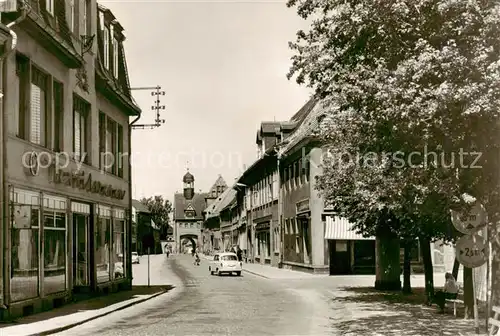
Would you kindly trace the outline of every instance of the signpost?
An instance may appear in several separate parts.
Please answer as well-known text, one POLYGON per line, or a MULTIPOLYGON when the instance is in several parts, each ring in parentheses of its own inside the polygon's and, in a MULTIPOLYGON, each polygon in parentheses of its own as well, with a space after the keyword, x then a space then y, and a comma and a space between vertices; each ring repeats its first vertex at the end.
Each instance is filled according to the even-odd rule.
MULTIPOLYGON (((464 267, 471 268, 476 268, 485 264, 489 258, 488 246, 483 237, 479 236, 477 233, 487 222, 487 214, 482 204, 476 202, 468 212, 451 211, 451 219, 454 226, 458 231, 464 234, 456 243, 456 258, 464 267)), ((479 323, 477 302, 476 293, 475 274, 473 271, 472 278, 472 288, 474 299, 474 318, 476 334, 479 334, 479 323)))
POLYGON ((451 210, 451 219, 454 226, 458 231, 466 235, 471 234, 477 231, 486 224, 486 212, 484 208, 480 203, 475 203, 468 213, 465 213, 451 210))
POLYGON ((457 241, 456 246, 456 257, 459 262, 465 267, 472 268, 476 268, 481 266, 485 264, 488 258, 488 253, 486 244, 484 240, 481 236, 477 235, 464 235, 457 241))

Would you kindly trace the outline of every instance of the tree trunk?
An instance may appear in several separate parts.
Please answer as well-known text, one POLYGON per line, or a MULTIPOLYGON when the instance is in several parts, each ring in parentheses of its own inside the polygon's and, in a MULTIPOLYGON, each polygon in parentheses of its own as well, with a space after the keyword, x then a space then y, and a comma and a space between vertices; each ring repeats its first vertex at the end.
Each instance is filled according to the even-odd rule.
POLYGON ((453 266, 452 274, 455 280, 458 280, 458 275, 460 264, 457 258, 455 258, 453 266))
POLYGON ((473 281, 473 269, 464 267, 463 275, 464 289, 464 300, 465 312, 464 319, 470 319, 474 318, 474 302, 473 281))
POLYGON ((404 255, 403 276, 403 293, 407 294, 411 294, 412 293, 411 284, 411 249, 413 244, 409 241, 407 240, 405 241, 404 250, 404 255))
POLYGON ((376 275, 375 288, 379 290, 401 290, 400 269, 400 244, 399 239, 396 235, 386 232, 376 237, 376 275))
POLYGON ((425 290, 427 299, 427 303, 431 302, 434 295, 433 271, 433 266, 430 245, 430 240, 422 238, 420 240, 422 257, 424 265, 425 283, 425 290))

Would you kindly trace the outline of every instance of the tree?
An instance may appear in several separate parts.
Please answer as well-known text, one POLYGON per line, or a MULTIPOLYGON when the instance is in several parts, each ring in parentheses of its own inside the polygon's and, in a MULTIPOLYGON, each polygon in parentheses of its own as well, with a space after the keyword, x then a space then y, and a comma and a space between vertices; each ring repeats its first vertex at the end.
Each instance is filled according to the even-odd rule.
POLYGON ((152 219, 155 223, 160 229, 160 235, 161 239, 166 239, 167 234, 170 222, 170 218, 169 215, 172 211, 172 206, 171 202, 167 199, 163 199, 163 196, 153 196, 155 197, 143 198, 140 201, 141 203, 148 207, 149 211, 151 211, 152 219))
MULTIPOLYGON (((288 6, 296 6, 299 16, 313 21, 308 32, 298 31, 296 42, 289 44, 295 52, 289 78, 296 76, 297 83, 311 86, 323 100, 325 116, 318 131, 330 156, 323 164, 325 172, 316 185, 326 198, 364 234, 376 231, 381 222, 381 211, 397 217, 390 229, 407 238, 419 236, 423 239, 449 238, 449 209, 466 207, 460 196, 464 193, 472 194, 485 205, 492 223, 490 237, 497 236, 497 224, 500 220, 500 187, 498 171, 500 147, 499 135, 500 91, 500 11, 498 2, 474 0, 351 0, 289 0, 288 6), (347 153, 352 160, 339 159, 347 153), (368 155, 374 153, 376 157, 369 162, 368 155), (483 153, 477 162, 477 152, 483 153)), ((493 277, 493 303, 500 304, 500 241, 493 241, 494 252, 493 277)))

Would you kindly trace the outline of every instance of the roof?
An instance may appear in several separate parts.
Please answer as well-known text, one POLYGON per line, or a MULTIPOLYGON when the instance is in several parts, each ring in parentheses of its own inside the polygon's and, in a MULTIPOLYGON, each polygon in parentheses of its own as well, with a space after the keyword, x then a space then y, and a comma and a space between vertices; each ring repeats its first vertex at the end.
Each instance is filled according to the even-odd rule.
POLYGON ((227 184, 221 175, 219 175, 217 179, 210 189, 209 192, 209 197, 212 193, 213 192, 217 192, 217 188, 219 185, 219 187, 221 186, 225 188, 227 188, 227 184))
POLYGON ((140 202, 141 201, 135 200, 133 198, 132 203, 132 207, 134 207, 136 211, 136 212, 151 213, 147 206, 140 202))
POLYGON ((177 220, 187 219, 185 216, 185 210, 191 206, 195 212, 195 216, 188 219, 198 220, 203 219, 202 213, 205 207, 206 207, 206 203, 205 199, 208 195, 205 193, 195 193, 192 200, 186 200, 183 193, 175 193, 174 196, 174 209, 175 207, 174 219, 177 220))
POLYGON ((308 136, 312 135, 314 131, 318 126, 318 120, 321 115, 324 114, 324 109, 322 104, 315 99, 311 99, 299 112, 302 119, 295 130, 288 136, 286 140, 286 144, 281 148, 281 152, 285 154, 289 151, 302 140, 308 136))
POLYGON ((237 191, 232 188, 227 188, 211 205, 204 210, 205 213, 207 218, 210 218, 218 216, 223 209, 230 205, 232 201, 236 198, 236 192, 237 191))
POLYGON ((195 180, 193 175, 188 171, 187 172, 183 177, 183 182, 186 183, 194 182, 195 180))

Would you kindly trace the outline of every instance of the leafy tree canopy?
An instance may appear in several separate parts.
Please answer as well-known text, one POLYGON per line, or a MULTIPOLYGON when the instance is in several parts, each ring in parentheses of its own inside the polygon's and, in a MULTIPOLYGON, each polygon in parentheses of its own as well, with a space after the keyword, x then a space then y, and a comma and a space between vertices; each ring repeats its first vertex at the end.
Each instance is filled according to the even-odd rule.
POLYGON ((172 211, 172 204, 168 199, 164 199, 163 196, 155 196, 147 198, 143 198, 139 201, 148 207, 149 211, 151 211, 152 219, 155 223, 160 229, 162 240, 167 235, 167 231, 169 227, 170 221, 169 215, 172 211))

